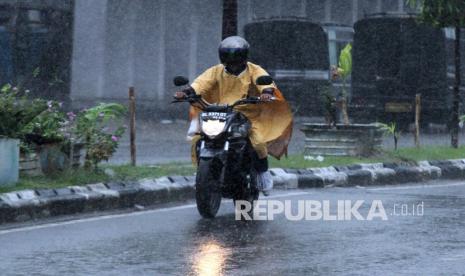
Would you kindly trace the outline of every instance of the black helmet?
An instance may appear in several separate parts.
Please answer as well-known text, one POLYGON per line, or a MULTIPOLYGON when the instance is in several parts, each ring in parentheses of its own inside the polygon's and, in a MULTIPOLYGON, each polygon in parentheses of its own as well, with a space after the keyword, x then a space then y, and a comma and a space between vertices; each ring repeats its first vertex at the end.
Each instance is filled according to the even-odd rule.
POLYGON ((231 64, 235 64, 246 63, 248 56, 249 44, 246 40, 239 36, 231 36, 226 38, 220 43, 219 48, 219 57, 222 64, 226 65, 231 64))

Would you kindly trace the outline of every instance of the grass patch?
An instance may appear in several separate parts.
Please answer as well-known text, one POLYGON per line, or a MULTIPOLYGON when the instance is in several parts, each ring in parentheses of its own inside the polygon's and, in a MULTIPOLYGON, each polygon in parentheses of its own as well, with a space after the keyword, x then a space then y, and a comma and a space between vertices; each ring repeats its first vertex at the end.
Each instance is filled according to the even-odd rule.
POLYGON ((154 166, 139 166, 133 167, 129 165, 108 165, 102 166, 98 172, 87 171, 81 168, 76 170, 71 170, 54 175, 48 176, 41 176, 33 177, 21 175, 20 180, 15 186, 7 187, 0 187, 0 193, 18 190, 30 189, 53 188, 59 188, 69 186, 82 185, 102 182, 119 181, 127 181, 145 178, 155 178, 168 175, 192 175, 195 170, 191 164, 172 163, 154 166), (103 171, 106 170, 111 170, 113 173, 108 174, 103 171))
POLYGON ((456 159, 460 159, 465 158, 465 146, 462 146, 456 149, 446 146, 436 146, 434 147, 423 147, 419 149, 415 148, 401 148, 396 151, 389 151, 394 156, 405 157, 416 161, 427 160, 437 160, 456 159))
POLYGON ((91 183, 105 182, 110 180, 109 176, 102 172, 88 172, 82 169, 72 170, 64 172, 59 174, 48 176, 38 176, 34 177, 22 175, 20 175, 20 179, 18 183, 14 186, 10 187, 0 187, 0 192, 2 193, 17 190, 31 189, 52 188, 59 188, 69 186, 90 184, 91 183))
POLYGON ((270 167, 294 168, 296 169, 318 167, 326 167, 334 165, 347 165, 361 163, 393 162, 396 163, 415 163, 416 161, 429 160, 441 160, 465 158, 465 146, 460 147, 457 149, 445 146, 438 146, 434 147, 423 147, 419 149, 415 148, 401 148, 396 151, 394 150, 384 150, 375 156, 367 158, 361 157, 343 157, 331 156, 325 157, 322 162, 315 160, 304 160, 304 154, 292 155, 287 158, 283 158, 279 161, 275 159, 271 158, 270 167))
MULTIPOLYGON (((191 175, 195 172, 195 168, 189 163, 170 163, 153 166, 139 166, 133 167, 129 165, 108 165, 102 166, 100 172, 89 172, 82 169, 68 171, 52 176, 45 176, 35 177, 21 176, 18 184, 13 187, 0 187, 0 193, 18 190, 48 188, 57 188, 76 185, 83 185, 93 183, 115 181, 128 181, 146 178, 155 178, 168 175, 191 175), (105 168, 114 172, 109 174, 104 172, 105 168)), ((356 157, 325 157, 322 162, 314 160, 305 160, 303 154, 292 155, 287 158, 283 158, 279 161, 270 157, 270 167, 295 168, 327 167, 334 165, 347 165, 361 163, 393 162, 398 163, 411 163, 422 160, 440 160, 465 158, 465 146, 455 149, 445 146, 438 146, 436 147, 423 147, 419 149, 413 148, 402 148, 396 151, 392 150, 383 151, 376 156, 368 158, 356 157)))
POLYGON ((113 180, 119 180, 123 181, 130 180, 135 180, 145 178, 155 178, 168 175, 193 175, 196 169, 189 163, 170 163, 168 164, 149 166, 138 166, 134 167, 129 165, 115 166, 107 166, 107 168, 112 169, 115 173, 113 180))

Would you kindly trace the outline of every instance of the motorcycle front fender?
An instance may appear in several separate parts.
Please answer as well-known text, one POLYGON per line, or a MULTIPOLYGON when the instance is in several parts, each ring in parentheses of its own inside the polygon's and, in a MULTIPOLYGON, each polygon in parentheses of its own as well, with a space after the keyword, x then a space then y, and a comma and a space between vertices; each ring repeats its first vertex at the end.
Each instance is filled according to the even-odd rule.
POLYGON ((203 158, 203 157, 207 158, 220 157, 224 153, 224 149, 220 148, 221 149, 203 148, 199 150, 201 151, 200 152, 199 157, 203 158))

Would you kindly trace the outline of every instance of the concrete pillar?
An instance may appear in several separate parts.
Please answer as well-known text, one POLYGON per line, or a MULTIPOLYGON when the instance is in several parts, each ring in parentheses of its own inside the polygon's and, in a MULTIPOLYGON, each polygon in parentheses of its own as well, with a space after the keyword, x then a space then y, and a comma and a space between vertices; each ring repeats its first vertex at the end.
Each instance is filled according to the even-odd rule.
POLYGON ((198 43, 199 25, 199 21, 198 16, 195 12, 191 13, 190 28, 189 57, 188 72, 189 78, 192 82, 197 76, 197 63, 198 63, 197 59, 198 43))
POLYGON ((160 42, 158 21, 159 23, 159 1, 147 0, 143 0, 137 11, 135 18, 135 26, 133 34, 134 40, 131 47, 133 49, 131 62, 130 65, 133 69, 129 79, 133 79, 133 81, 136 91, 138 103, 149 103, 154 104, 158 98, 157 91, 158 83, 158 68, 159 64, 158 55, 158 46, 160 42))
POLYGON ((134 7, 129 15, 128 21, 129 29, 129 40, 128 59, 129 63, 128 66, 127 87, 134 86, 135 86, 135 51, 137 34, 136 29, 136 19, 139 14, 139 10, 142 5, 139 4, 134 7))
POLYGON ((135 76, 134 72, 135 68, 134 63, 135 56, 134 54, 135 40, 141 35, 136 32, 136 26, 135 21, 138 15, 138 11, 141 7, 143 1, 139 0, 126 1, 124 0, 113 0, 108 2, 106 25, 105 50, 104 94, 104 98, 111 98, 113 101, 117 99, 123 101, 127 99, 127 92, 128 86, 133 85, 135 76))
POLYGON ((96 97, 102 97, 104 93, 104 64, 107 8, 107 0, 101 0, 97 1, 91 0, 80 0, 75 2, 74 28, 72 67, 71 99, 75 100, 84 99, 93 99, 96 97))
POLYGON ((160 0, 160 8, 158 13, 159 17, 159 23, 158 21, 159 29, 158 55, 158 76, 157 95, 160 102, 163 100, 165 92, 165 66, 166 62, 165 57, 165 38, 166 26, 165 22, 166 20, 165 16, 166 10, 166 0, 160 0))

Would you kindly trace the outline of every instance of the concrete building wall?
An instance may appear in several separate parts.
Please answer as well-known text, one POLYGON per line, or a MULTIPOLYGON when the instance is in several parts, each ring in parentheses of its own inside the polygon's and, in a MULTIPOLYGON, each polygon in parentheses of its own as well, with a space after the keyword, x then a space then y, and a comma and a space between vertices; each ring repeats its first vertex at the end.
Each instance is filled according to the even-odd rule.
POLYGON ((185 0, 172 1, 164 0, 110 0, 77 0, 75 6, 74 49, 72 69, 73 75, 71 96, 75 106, 85 106, 100 100, 109 100, 126 101, 129 86, 135 86, 138 102, 148 109, 165 109, 170 100, 169 96, 175 91, 171 79, 177 75, 186 75, 192 79, 202 71, 217 63, 217 44, 221 38, 221 2, 214 0, 207 0, 200 6, 193 1, 185 0))
MULTIPOLYGON (((107 99, 126 101, 128 86, 135 86, 138 100, 149 108, 165 110, 172 94, 175 89, 171 83, 172 76, 185 75, 192 79, 208 67, 217 63, 217 46, 221 38, 222 0, 203 0, 201 6, 197 1, 183 0, 172 1, 168 0, 75 0, 74 50, 72 69, 73 74, 71 98, 76 106, 107 99)), ((280 17, 297 17, 306 18, 319 23, 336 23, 350 26, 366 14, 385 11, 402 11, 404 7, 403 0, 239 0, 238 4, 238 23, 239 34, 243 34, 243 25, 261 18, 280 17)), ((170 106, 175 112, 178 108, 170 106)))

